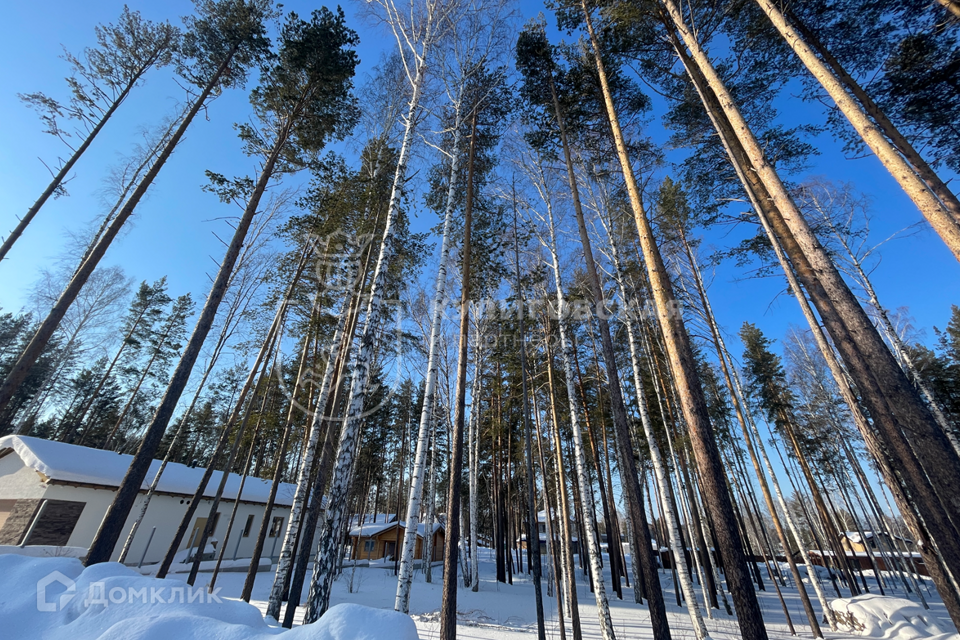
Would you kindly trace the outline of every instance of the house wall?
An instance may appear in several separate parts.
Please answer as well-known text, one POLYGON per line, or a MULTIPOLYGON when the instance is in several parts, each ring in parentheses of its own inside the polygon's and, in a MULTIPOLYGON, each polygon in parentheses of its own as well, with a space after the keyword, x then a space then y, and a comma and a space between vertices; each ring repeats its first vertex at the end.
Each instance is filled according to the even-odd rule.
POLYGON ((0 458, 0 499, 34 499, 43 497, 45 486, 40 475, 31 468, 25 466, 19 456, 13 452, 0 458))
MULTIPOLYGON (((0 500, 66 500, 86 503, 66 546, 89 548, 104 516, 114 498, 114 489, 51 483, 44 483, 40 474, 24 464, 18 455, 12 453, 0 458, 0 500)), ((155 494, 152 499, 126 559, 127 564, 138 564, 146 549, 145 564, 160 562, 173 539, 176 530, 188 506, 189 497, 155 494), (155 526, 157 530, 150 541, 151 532, 155 526)), ((264 504, 241 502, 227 545, 226 559, 233 559, 238 540, 237 558, 249 558, 253 551, 263 515, 264 504), (241 535, 249 515, 254 516, 248 537, 241 535)), ((270 518, 283 517, 283 525, 277 538, 267 536, 262 557, 270 556, 275 560, 280 551, 282 540, 289 518, 289 507, 279 506, 274 508, 270 518)), ((220 514, 216 528, 212 535, 220 550, 234 505, 233 501, 221 500, 218 510, 220 514)), ((111 560, 118 560, 123 544, 140 510, 146 495, 142 492, 133 507, 111 560)), ((212 500, 204 499, 197 509, 179 549, 187 549, 196 519, 208 517, 212 500)))
MULTIPOLYGON (((373 537, 363 536, 358 539, 355 535, 351 540, 352 552, 351 559, 362 560, 379 560, 385 557, 388 543, 396 542, 397 530, 389 530, 373 537), (364 551, 365 542, 372 539, 375 543, 374 549, 370 551, 364 551)), ((442 532, 434 532, 433 561, 442 559, 444 539, 442 532)), ((415 547, 414 559, 423 559, 423 538, 418 535, 415 547)), ((404 537, 403 531, 401 531, 398 549, 402 550, 404 537)))

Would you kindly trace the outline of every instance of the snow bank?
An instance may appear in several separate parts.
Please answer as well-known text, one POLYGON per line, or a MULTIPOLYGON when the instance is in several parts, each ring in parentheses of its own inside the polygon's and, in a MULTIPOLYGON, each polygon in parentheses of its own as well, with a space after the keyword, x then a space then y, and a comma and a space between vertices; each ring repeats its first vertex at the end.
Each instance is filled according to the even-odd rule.
MULTIPOLYGON (((355 604, 343 603, 330 608, 327 612, 316 624, 298 628, 303 629, 315 627, 315 635, 304 636, 314 640, 418 640, 419 636, 413 620, 408 616, 395 611, 376 609, 355 604)), ((293 637, 284 635, 284 640, 293 637)))
POLYGON ((920 605, 906 599, 875 595, 862 595, 857 597, 832 600, 831 604, 842 626, 859 635, 881 639, 913 640, 917 639, 960 640, 960 634, 941 627, 931 614, 920 605))
POLYGON ((58 557, 81 558, 87 554, 88 549, 84 547, 58 546, 50 545, 30 545, 24 546, 0 545, 0 554, 15 554, 24 556, 39 557, 58 557))
POLYGON ((117 563, 103 563, 84 569, 79 560, 68 558, 34 558, 16 555, 0 555, 0 636, 25 640, 232 640, 317 640, 418 640, 416 628, 410 616, 347 603, 331 608, 318 623, 289 630, 268 626, 257 608, 244 602, 207 594, 204 588, 195 591, 180 580, 146 578, 117 563))

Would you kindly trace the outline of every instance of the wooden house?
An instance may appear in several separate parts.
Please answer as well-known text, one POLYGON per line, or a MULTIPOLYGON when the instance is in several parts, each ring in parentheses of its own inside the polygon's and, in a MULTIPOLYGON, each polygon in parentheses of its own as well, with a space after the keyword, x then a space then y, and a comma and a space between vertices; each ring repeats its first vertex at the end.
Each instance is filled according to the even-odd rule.
MULTIPOLYGON (((349 533, 351 545, 351 553, 350 558, 354 560, 393 560, 402 549, 405 532, 405 523, 401 520, 387 523, 365 524, 361 526, 354 527, 349 533)), ((431 562, 442 560, 442 554, 445 538, 443 526, 436 522, 432 529, 433 545, 431 562)), ((420 561, 423 557, 423 546, 425 542, 425 524, 421 523, 418 527, 414 558, 420 561)))
POLYGON ((846 531, 841 536, 841 544, 846 551, 857 552, 865 552, 869 549, 875 552, 882 549, 884 551, 895 549, 903 551, 916 551, 912 540, 883 532, 865 531, 862 537, 859 532, 846 531))
MULTIPOLYGON (((541 550, 545 549, 547 543, 546 512, 541 510, 538 514, 538 527, 541 550)), ((571 537, 572 553, 576 555, 580 553, 578 536, 574 535, 571 537)), ((520 548, 526 550, 527 546, 527 541, 526 534, 522 533, 517 539, 518 544, 520 548)), ((555 538, 559 541, 560 537, 555 525, 552 532, 555 538)), ((573 531, 576 531, 576 522, 572 518, 569 523, 573 531)), ((525 529, 525 522, 523 524, 525 529)))

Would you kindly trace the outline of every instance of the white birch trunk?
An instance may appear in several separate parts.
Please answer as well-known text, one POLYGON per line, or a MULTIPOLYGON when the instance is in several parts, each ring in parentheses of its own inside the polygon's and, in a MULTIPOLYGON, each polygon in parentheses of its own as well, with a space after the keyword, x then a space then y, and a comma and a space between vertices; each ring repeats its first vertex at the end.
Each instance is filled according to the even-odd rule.
MULTIPOLYGON (((662 513, 666 524, 679 582, 683 593, 687 610, 697 636, 701 640, 705 640, 709 637, 684 558, 684 551, 679 529, 679 517, 675 510, 676 502, 673 495, 673 490, 654 431, 644 393, 637 345, 632 318, 628 317, 624 323, 626 327, 636 394, 644 434, 649 446, 650 459, 656 476, 656 484, 663 508, 662 513)), ((615 277, 624 304, 629 299, 622 278, 622 269, 617 248, 612 236, 612 228, 607 229, 615 277)), ((639 553, 639 549, 632 549, 634 557, 639 553)), ((634 558, 633 564, 638 564, 634 558)))
MULTIPOLYGON (((464 586, 471 586, 472 574, 471 568, 472 562, 467 556, 467 545, 466 536, 460 535, 458 544, 459 548, 460 571, 464 579, 464 586)), ((464 510, 461 505, 459 521, 460 521, 460 531, 464 531, 464 510)))
POLYGON ((410 487, 405 529, 394 610, 409 614, 409 604, 413 575, 413 567, 423 485, 424 472, 432 413, 436 395, 439 364, 439 341, 445 304, 447 273, 450 249, 450 230, 459 174, 459 150, 461 134, 460 103, 455 104, 454 133, 451 156, 448 191, 443 224, 441 248, 433 302, 426 377, 414 464, 410 487))
MULTIPOLYGON (((295 492, 290 510, 288 524, 278 559, 277 568, 268 603, 266 614, 275 620, 279 619, 284 593, 284 584, 286 576, 290 571, 294 556, 297 536, 308 497, 309 476, 316 456, 324 411, 330 395, 337 362, 342 348, 343 336, 346 330, 351 303, 351 296, 346 295, 339 321, 330 344, 330 352, 326 365, 310 426, 309 434, 305 450, 300 462, 295 492)), ((359 248, 352 255, 347 267, 347 282, 358 282, 360 257, 362 252, 359 248)), ((312 540, 312 532, 304 532, 302 544, 310 544, 312 540)))
POLYGON ((319 539, 317 556, 312 576, 305 622, 313 623, 327 610, 337 563, 337 551, 340 547, 339 534, 341 530, 353 471, 360 424, 362 420, 370 369, 370 362, 383 304, 383 291, 387 268, 393 251, 392 242, 402 186, 405 179, 407 162, 413 137, 426 70, 425 59, 429 48, 425 44, 422 56, 418 61, 394 180, 378 259, 375 269, 360 346, 355 358, 347 404, 347 411, 339 442, 327 509, 319 539))
POLYGON ((606 593, 601 563, 599 542, 596 535, 595 506, 583 449, 583 443, 576 403, 577 394, 573 382, 573 348, 567 334, 566 319, 566 302, 562 287, 560 264, 556 246, 556 238, 551 204, 547 203, 548 218, 550 241, 547 247, 551 255, 556 291, 558 323, 562 350, 562 358, 569 405, 576 471, 579 484, 585 520, 585 530, 589 559, 589 566, 593 583, 602 640, 615 640, 615 634, 606 593))
POLYGON ((435 519, 436 468, 435 444, 436 440, 436 404, 431 409, 431 417, 430 440, 432 444, 430 448, 431 456, 429 475, 429 484, 425 517, 425 531, 427 535, 424 544, 423 560, 424 564, 424 578, 427 583, 432 583, 433 541, 433 530, 435 519))
POLYGON ((475 369, 471 399, 471 411, 468 436, 469 468, 469 502, 470 524, 471 590, 476 593, 479 589, 478 544, 478 504, 477 485, 478 443, 479 403, 481 360, 481 338, 482 324, 478 318, 475 334, 475 369))

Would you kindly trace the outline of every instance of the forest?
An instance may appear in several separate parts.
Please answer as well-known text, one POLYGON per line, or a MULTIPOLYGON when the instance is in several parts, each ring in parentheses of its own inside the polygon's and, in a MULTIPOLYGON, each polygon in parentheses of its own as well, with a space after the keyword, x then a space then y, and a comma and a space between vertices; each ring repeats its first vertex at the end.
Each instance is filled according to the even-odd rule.
MULTIPOLYGON (((697 640, 705 640, 713 611, 734 614, 742 638, 768 638, 757 593, 775 588, 791 630, 817 638, 839 627, 831 599, 880 592, 891 581, 927 607, 912 557, 915 551, 952 622, 960 628, 960 313, 955 303, 957 264, 928 270, 918 246, 960 259, 960 203, 952 183, 960 172, 960 6, 958 0, 578 0, 365 0, 346 8, 307 6, 300 14, 270 0, 193 0, 192 12, 174 23, 123 5, 114 21, 81 26, 87 46, 60 54, 57 74, 9 90, 40 119, 32 134, 54 157, 24 165, 50 182, 28 202, 8 198, 0 255, 0 435, 29 436, 132 455, 132 462, 83 562, 89 567, 126 553, 168 463, 204 469, 203 479, 159 571, 165 577, 215 471, 225 471, 198 548, 211 536, 227 475, 264 479, 273 484, 241 597, 249 602, 280 483, 296 485, 265 613, 288 628, 302 605, 307 623, 319 620, 345 567, 349 528, 384 517, 397 519, 395 610, 406 613, 419 582, 441 582, 440 638, 457 638, 457 593, 480 588, 480 553, 492 553, 496 581, 532 580, 540 640, 553 607, 562 637, 583 638, 576 583, 587 584, 603 640, 617 637, 610 601, 629 599, 646 607, 653 639, 672 637, 668 606, 682 607, 697 640), (168 276, 141 280, 143 264, 113 259, 139 219, 176 208, 175 191, 205 193, 206 218, 216 217, 214 253, 188 258, 203 289, 179 290, 168 276), (206 169, 186 182, 161 179, 186 158, 180 149, 197 129, 217 121, 232 95, 241 112, 229 135, 215 141, 247 176, 206 169), (940 290, 937 326, 918 326, 885 277, 885 257, 916 267, 897 282, 940 290), (161 81, 173 89, 160 114, 117 148, 110 131, 138 93, 161 81), (759 281, 764 304, 790 314, 790 326, 742 313, 721 298, 759 281), (443 525, 442 566, 414 563, 417 527, 443 525), (861 185, 810 170, 829 154, 845 166, 877 165, 861 185), (903 225, 883 219, 889 210, 871 191, 878 180, 904 200, 903 225), (846 555, 849 539, 886 538, 867 554, 868 570, 846 555), (60 246, 38 271, 27 267, 26 242, 60 246), (804 613, 791 615, 780 589, 791 583, 804 613), (97 205, 70 208, 80 191, 98 188, 97 205), (70 218, 67 239, 48 236, 70 218), (367 54, 371 40, 385 47, 374 61, 367 54)), ((159 269, 175 274, 187 257, 166 255, 159 269)))

